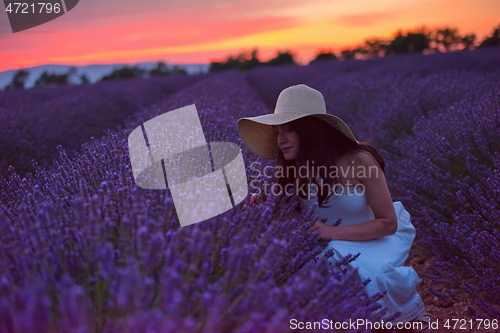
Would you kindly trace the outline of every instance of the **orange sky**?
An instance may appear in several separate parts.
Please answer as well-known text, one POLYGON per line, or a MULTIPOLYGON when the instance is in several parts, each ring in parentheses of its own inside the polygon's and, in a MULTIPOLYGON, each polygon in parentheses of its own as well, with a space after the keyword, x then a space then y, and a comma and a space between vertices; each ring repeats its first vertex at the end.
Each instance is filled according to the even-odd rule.
POLYGON ((260 59, 264 61, 274 56, 277 50, 291 50, 299 62, 305 64, 311 60, 318 49, 329 48, 338 53, 340 48, 361 43, 368 37, 390 38, 397 29, 412 29, 424 24, 429 27, 456 26, 461 34, 476 33, 480 41, 500 24, 500 0, 494 0, 322 0, 258 0, 254 1, 238 0, 213 1, 209 0, 159 1, 106 0, 81 0, 75 8, 66 14, 46 24, 16 33, 12 33, 4 7, 0 3, 0 71, 50 64, 81 65, 118 63, 162 60, 170 64, 203 63, 222 60, 229 55, 258 46, 260 59))

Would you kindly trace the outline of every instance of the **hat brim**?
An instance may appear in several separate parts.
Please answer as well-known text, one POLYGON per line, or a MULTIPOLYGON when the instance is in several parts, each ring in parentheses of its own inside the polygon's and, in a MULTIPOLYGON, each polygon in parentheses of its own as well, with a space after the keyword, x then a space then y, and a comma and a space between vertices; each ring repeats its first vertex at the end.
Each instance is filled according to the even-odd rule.
POLYGON ((268 114, 254 117, 240 118, 237 123, 237 129, 240 137, 251 151, 262 158, 270 160, 278 158, 280 149, 277 144, 275 134, 272 125, 280 125, 308 116, 313 116, 322 119, 345 135, 350 139, 358 143, 348 126, 338 117, 328 114, 305 114, 302 112, 292 112, 287 112, 268 114))

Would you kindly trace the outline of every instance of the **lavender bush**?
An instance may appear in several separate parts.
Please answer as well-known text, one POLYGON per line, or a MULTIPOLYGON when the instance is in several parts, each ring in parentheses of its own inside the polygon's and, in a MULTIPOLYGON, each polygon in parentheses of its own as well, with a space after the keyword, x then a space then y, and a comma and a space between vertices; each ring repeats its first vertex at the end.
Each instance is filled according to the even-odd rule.
POLYGON ((164 77, 155 77, 147 79, 132 79, 97 83, 93 85, 73 86, 66 86, 51 88, 35 88, 27 90, 15 90, 0 92, 0 122, 2 126, 0 133, 0 173, 6 175, 10 165, 14 166, 19 174, 24 174, 28 171, 32 171, 31 160, 35 159, 43 166, 49 166, 57 154, 56 145, 62 145, 71 157, 78 147, 92 137, 98 137, 104 134, 104 130, 119 126, 126 117, 144 107, 148 106, 170 94, 203 78, 206 75, 175 75, 164 77))
POLYGON ((489 317, 496 318, 500 315, 500 271, 497 264, 500 254, 499 230, 500 224, 500 124, 500 85, 498 80, 488 82, 468 98, 447 107, 427 119, 423 118, 415 124, 413 136, 397 141, 395 145, 402 153, 404 157, 393 162, 400 191, 412 205, 418 213, 415 219, 425 232, 421 242, 438 255, 442 262, 436 267, 436 274, 433 278, 437 282, 450 281, 453 285, 464 287, 476 300, 475 304, 489 317), (453 274, 444 274, 450 270, 453 274), (464 277, 468 277, 464 283, 464 277))

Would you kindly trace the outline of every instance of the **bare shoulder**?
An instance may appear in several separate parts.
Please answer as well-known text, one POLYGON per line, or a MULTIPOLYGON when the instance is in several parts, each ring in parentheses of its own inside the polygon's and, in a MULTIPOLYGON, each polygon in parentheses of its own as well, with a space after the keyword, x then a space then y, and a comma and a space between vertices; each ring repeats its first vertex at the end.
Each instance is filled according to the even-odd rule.
POLYGON ((354 159, 361 165, 368 167, 371 166, 380 166, 375 157, 369 152, 364 150, 359 150, 361 151, 357 151, 352 154, 354 159))
POLYGON ((347 165, 362 166, 368 167, 371 166, 380 166, 375 158, 370 152, 363 150, 358 150, 349 153, 343 156, 339 159, 339 162, 341 162, 347 165))

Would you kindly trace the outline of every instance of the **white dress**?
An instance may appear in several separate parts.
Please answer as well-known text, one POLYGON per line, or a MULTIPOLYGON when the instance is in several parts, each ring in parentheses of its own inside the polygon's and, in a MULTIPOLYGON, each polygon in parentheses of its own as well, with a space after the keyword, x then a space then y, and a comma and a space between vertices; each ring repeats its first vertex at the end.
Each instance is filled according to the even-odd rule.
MULTIPOLYGON (((425 308, 420 296, 415 288, 420 280, 415 270, 411 267, 403 266, 411 248, 415 235, 415 229, 410 220, 410 215, 401 202, 393 202, 398 222, 398 228, 395 234, 368 241, 341 241, 337 240, 329 242, 318 257, 323 256, 326 251, 332 248, 335 250, 333 256, 328 259, 332 261, 340 260, 347 255, 361 253, 357 259, 353 261, 349 265, 358 269, 358 274, 362 280, 371 279, 366 288, 370 296, 378 292, 388 291, 386 295, 378 302, 389 310, 386 315, 397 312, 402 312, 392 323, 409 321, 416 318, 425 308)), ((327 218, 326 224, 333 225, 338 219, 342 218, 340 225, 353 225, 373 220, 374 216, 366 198, 362 187, 352 187, 342 186, 343 190, 334 192, 325 203, 330 208, 320 208, 317 203, 318 198, 314 191, 309 199, 300 199, 305 208, 315 204, 314 213, 321 218, 327 218)))

